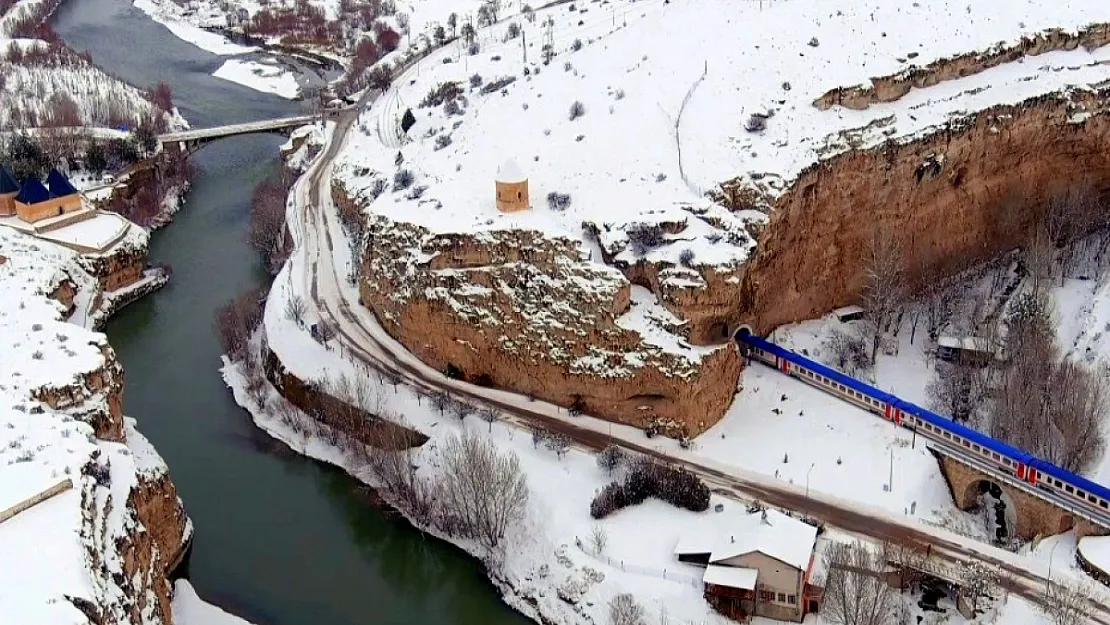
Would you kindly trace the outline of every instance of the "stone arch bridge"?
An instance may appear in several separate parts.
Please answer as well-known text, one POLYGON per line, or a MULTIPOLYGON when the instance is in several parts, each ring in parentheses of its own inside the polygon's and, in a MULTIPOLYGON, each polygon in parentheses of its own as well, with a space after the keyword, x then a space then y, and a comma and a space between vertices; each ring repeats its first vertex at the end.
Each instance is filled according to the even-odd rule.
POLYGON ((988 489, 996 493, 1000 491, 1014 508, 1016 523, 1012 530, 1013 535, 1024 540, 1030 540, 1039 535, 1052 535, 1075 529, 1079 537, 1090 535, 1104 535, 1108 533, 1107 529, 1093 522, 1080 510, 1056 501, 1037 488, 1013 476, 1004 476, 995 471, 987 472, 975 458, 943 446, 930 444, 929 447, 937 458, 958 507, 966 512, 980 507, 979 494, 988 489))

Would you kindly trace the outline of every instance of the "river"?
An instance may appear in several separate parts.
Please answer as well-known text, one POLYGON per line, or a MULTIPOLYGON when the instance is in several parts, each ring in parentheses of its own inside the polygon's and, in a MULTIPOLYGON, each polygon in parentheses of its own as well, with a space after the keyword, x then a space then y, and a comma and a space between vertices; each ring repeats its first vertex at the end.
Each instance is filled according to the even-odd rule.
MULTIPOLYGON (((212 328, 213 310, 240 292, 268 282, 257 255, 244 243, 252 186, 278 168, 277 149, 283 138, 264 135, 225 139, 202 149, 194 158, 199 175, 175 223, 152 235, 151 260, 171 264, 175 275, 167 287, 121 311, 105 329, 128 374, 124 406, 168 462, 173 479, 197 530, 187 574, 202 597, 260 625, 444 624, 517 625, 529 622, 503 604, 477 562, 456 548, 418 533, 404 521, 375 507, 354 481, 339 471, 298 456, 262 433, 233 401, 218 372, 221 352, 212 328)), ((133 84, 145 86, 164 79, 173 89, 176 103, 195 128, 299 113, 301 105, 209 76, 225 60, 182 41, 123 0, 67 0, 54 18, 54 28, 73 48, 90 51, 95 62, 133 84)))

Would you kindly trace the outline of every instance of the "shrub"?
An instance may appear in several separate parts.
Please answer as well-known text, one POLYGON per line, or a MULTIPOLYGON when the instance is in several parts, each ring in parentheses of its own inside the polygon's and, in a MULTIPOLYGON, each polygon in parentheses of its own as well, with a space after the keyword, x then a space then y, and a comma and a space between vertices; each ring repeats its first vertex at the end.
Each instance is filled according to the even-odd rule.
POLYGON ((469 82, 471 88, 478 88, 483 83, 483 78, 479 74, 475 74, 470 77, 469 82))
POLYGON ((480 45, 476 42, 472 42, 468 48, 468 53, 470 56, 474 56, 480 53, 481 49, 480 45))
POLYGON ((579 101, 575 101, 571 106, 569 112, 569 120, 573 121, 585 115, 586 110, 583 104, 579 101))
POLYGON ((505 41, 516 38, 520 36, 522 31, 521 26, 516 22, 512 22, 508 25, 505 37, 505 41))
POLYGON ((393 191, 395 192, 409 188, 413 183, 415 178, 411 170, 405 169, 400 169, 394 174, 393 185, 393 191))
POLYGON ((449 101, 453 100, 461 94, 462 90, 458 82, 452 81, 445 81, 436 86, 431 89, 420 104, 421 107, 428 107, 439 106, 449 101))
POLYGON ((614 93, 614 98, 617 100, 622 100, 625 96, 626 95, 624 90, 622 89, 617 89, 614 93))
POLYGON ((709 506, 710 493, 708 487, 695 475, 683 469, 673 468, 644 459, 637 461, 631 465, 623 483, 613 482, 601 490, 591 504, 591 516, 596 519, 603 518, 609 514, 624 507, 641 503, 650 497, 655 497, 677 507, 697 512, 706 510, 709 506))
POLYGON ((744 125, 746 131, 753 133, 758 133, 764 131, 767 126, 767 116, 760 114, 752 114, 744 125))
POLYGON ((487 84, 481 88, 480 93, 485 94, 489 94, 501 90, 516 81, 516 76, 507 76, 505 77, 499 78, 487 84))
POLYGON ((452 143, 451 135, 447 134, 441 134, 436 137, 435 142, 435 150, 440 150, 448 146, 452 143))
POLYGON ((628 226, 626 232, 633 251, 637 256, 641 256, 645 254, 649 251, 662 245, 665 241, 662 228, 657 224, 651 224, 640 222, 628 226))
POLYGON ((625 453, 620 447, 610 444, 599 453, 597 457, 597 465, 611 475, 625 460, 625 453))
POLYGON ((564 71, 569 72, 573 70, 573 66, 571 62, 568 61, 564 63, 564 71))
POLYGON ((571 198, 569 194, 564 194, 553 191, 547 195, 547 201, 550 209, 554 211, 561 212, 566 210, 569 206, 571 202, 571 198))
POLYGON ((687 248, 681 251, 679 258, 680 262, 684 267, 690 267, 694 259, 695 255, 692 249, 687 248))
POLYGON ((443 111, 446 116, 462 115, 463 112, 458 99, 452 99, 443 104, 443 111))
POLYGON ((581 39, 575 39, 571 46, 571 50, 575 52, 580 51, 583 46, 581 39))

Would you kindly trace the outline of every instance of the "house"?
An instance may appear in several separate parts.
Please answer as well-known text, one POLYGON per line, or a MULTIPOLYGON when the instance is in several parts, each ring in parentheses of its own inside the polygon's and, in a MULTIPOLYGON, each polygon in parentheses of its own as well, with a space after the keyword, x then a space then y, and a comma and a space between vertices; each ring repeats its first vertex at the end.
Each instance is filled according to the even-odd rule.
POLYGON ((994 353, 989 344, 985 339, 974 337, 966 337, 962 338, 943 336, 938 339, 937 348, 937 357, 945 361, 979 365, 986 365, 994 360, 994 353))
POLYGON ((80 211, 84 208, 82 197, 65 176, 56 169, 52 169, 48 175, 45 184, 34 178, 28 178, 21 184, 17 183, 11 173, 0 165, 0 217, 16 216, 24 222, 31 223, 80 211))
POLYGON ((513 212, 526 210, 530 207, 528 182, 528 178, 513 160, 509 159, 499 167, 495 181, 496 197, 497 208, 503 212, 513 212))
POLYGON ((735 620, 748 621, 753 615, 785 621, 801 622, 807 612, 817 612, 821 597, 820 588, 813 584, 817 528, 776 511, 761 510, 736 514, 711 514, 706 518, 707 526, 681 538, 674 552, 680 561, 705 566, 703 581, 705 598, 717 611, 735 620))

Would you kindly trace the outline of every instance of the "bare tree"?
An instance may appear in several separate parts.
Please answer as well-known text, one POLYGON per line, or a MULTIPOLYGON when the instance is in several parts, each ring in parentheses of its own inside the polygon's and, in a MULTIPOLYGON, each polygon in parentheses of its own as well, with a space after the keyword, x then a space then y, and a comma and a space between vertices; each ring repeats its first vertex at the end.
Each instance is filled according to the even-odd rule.
POLYGON ((1049 581, 1046 587, 1045 602, 1039 607, 1051 625, 1078 625, 1089 622, 1092 615, 1092 603, 1094 599, 1092 589, 1082 582, 1074 582, 1062 583, 1049 581))
POLYGON ((452 397, 446 392, 442 391, 438 391, 429 396, 433 407, 442 414, 452 405, 452 397))
POLYGON ((976 422, 972 418, 976 409, 984 404, 988 390, 982 370, 972 365, 959 363, 943 363, 936 366, 935 375, 926 388, 930 406, 934 410, 959 422, 976 422))
POLYGON ((590 537, 590 543, 593 548, 594 553, 599 556, 603 553, 607 545, 607 534, 604 528, 599 524, 594 524, 592 527, 590 537))
POLYGON ((337 332, 335 326, 330 322, 326 320, 322 320, 317 323, 316 333, 319 339, 324 346, 330 349, 329 341, 336 337, 337 332))
POLYGON ((379 427, 375 429, 371 445, 361 446, 363 467, 375 477, 380 487, 390 495, 390 500, 404 511, 416 518, 425 521, 432 521, 435 498, 434 484, 418 474, 416 460, 417 447, 413 447, 407 431, 401 427, 401 419, 392 417, 388 423, 399 427, 379 427))
POLYGON ((287 317, 296 323, 299 327, 303 327, 305 314, 307 313, 307 306, 304 298, 299 295, 291 294, 289 298, 286 300, 285 311, 287 317))
POLYGON ((488 431, 492 434, 492 425, 498 420, 499 414, 497 410, 491 407, 486 407, 479 410, 479 417, 486 421, 489 427, 488 431))
POLYGON ((1000 577, 997 570, 978 560, 971 560, 962 563, 957 573, 960 579, 960 594, 970 605, 974 615, 984 614, 990 607, 990 603, 1000 591, 1000 577))
POLYGON ((439 483, 438 498, 444 507, 443 516, 447 521, 444 530, 468 537, 476 538, 492 551, 500 544, 510 526, 521 521, 525 515, 529 494, 528 486, 515 453, 501 454, 490 440, 467 433, 450 439, 442 447, 442 476, 439 483))
POLYGON ((837 625, 887 625, 891 620, 898 597, 881 576, 885 566, 880 556, 859 542, 853 544, 841 543, 831 543, 824 556, 827 570, 823 609, 828 620, 837 625))
POLYGON ((871 341, 871 361, 873 365, 884 334, 899 317, 904 303, 905 292, 904 283, 904 262, 900 240, 888 231, 876 229, 872 237, 864 263, 864 283, 861 297, 871 341))
POLYGON ((873 363, 865 339, 861 336, 854 332, 837 329, 833 329, 822 345, 829 356, 826 360, 827 364, 849 375, 855 376, 859 373, 869 371, 873 363))
POLYGON ((456 399, 451 402, 450 409, 453 415, 461 421, 475 412, 476 408, 470 403, 456 399))
POLYGON ((1033 294, 1025 294, 1016 301, 1007 322, 1007 368, 1002 372, 997 397, 991 408, 988 434, 1073 472, 1082 473, 1100 458, 1106 446, 1103 424, 1110 407, 1110 390, 1102 377, 1079 364, 1062 358, 1054 342, 1054 331, 1044 298, 1033 294))
POLYGON ((1036 293, 1042 293, 1052 279, 1053 267, 1056 251, 1050 235, 1046 227, 1042 225, 1034 229, 1023 251, 1023 261, 1028 272, 1031 288, 1036 293))
POLYGON ((541 427, 536 427, 531 430, 532 436, 532 440, 533 448, 537 448, 539 444, 543 443, 547 439, 548 435, 547 431, 541 427))
POLYGON ((643 607, 635 601, 634 597, 628 593, 623 593, 615 596, 609 601, 609 621, 610 625, 644 625, 645 621, 645 611, 643 607))
POLYGON ((569 438, 564 434, 557 432, 549 434, 546 438, 545 443, 548 448, 555 452, 560 461, 569 450, 571 442, 569 438))

